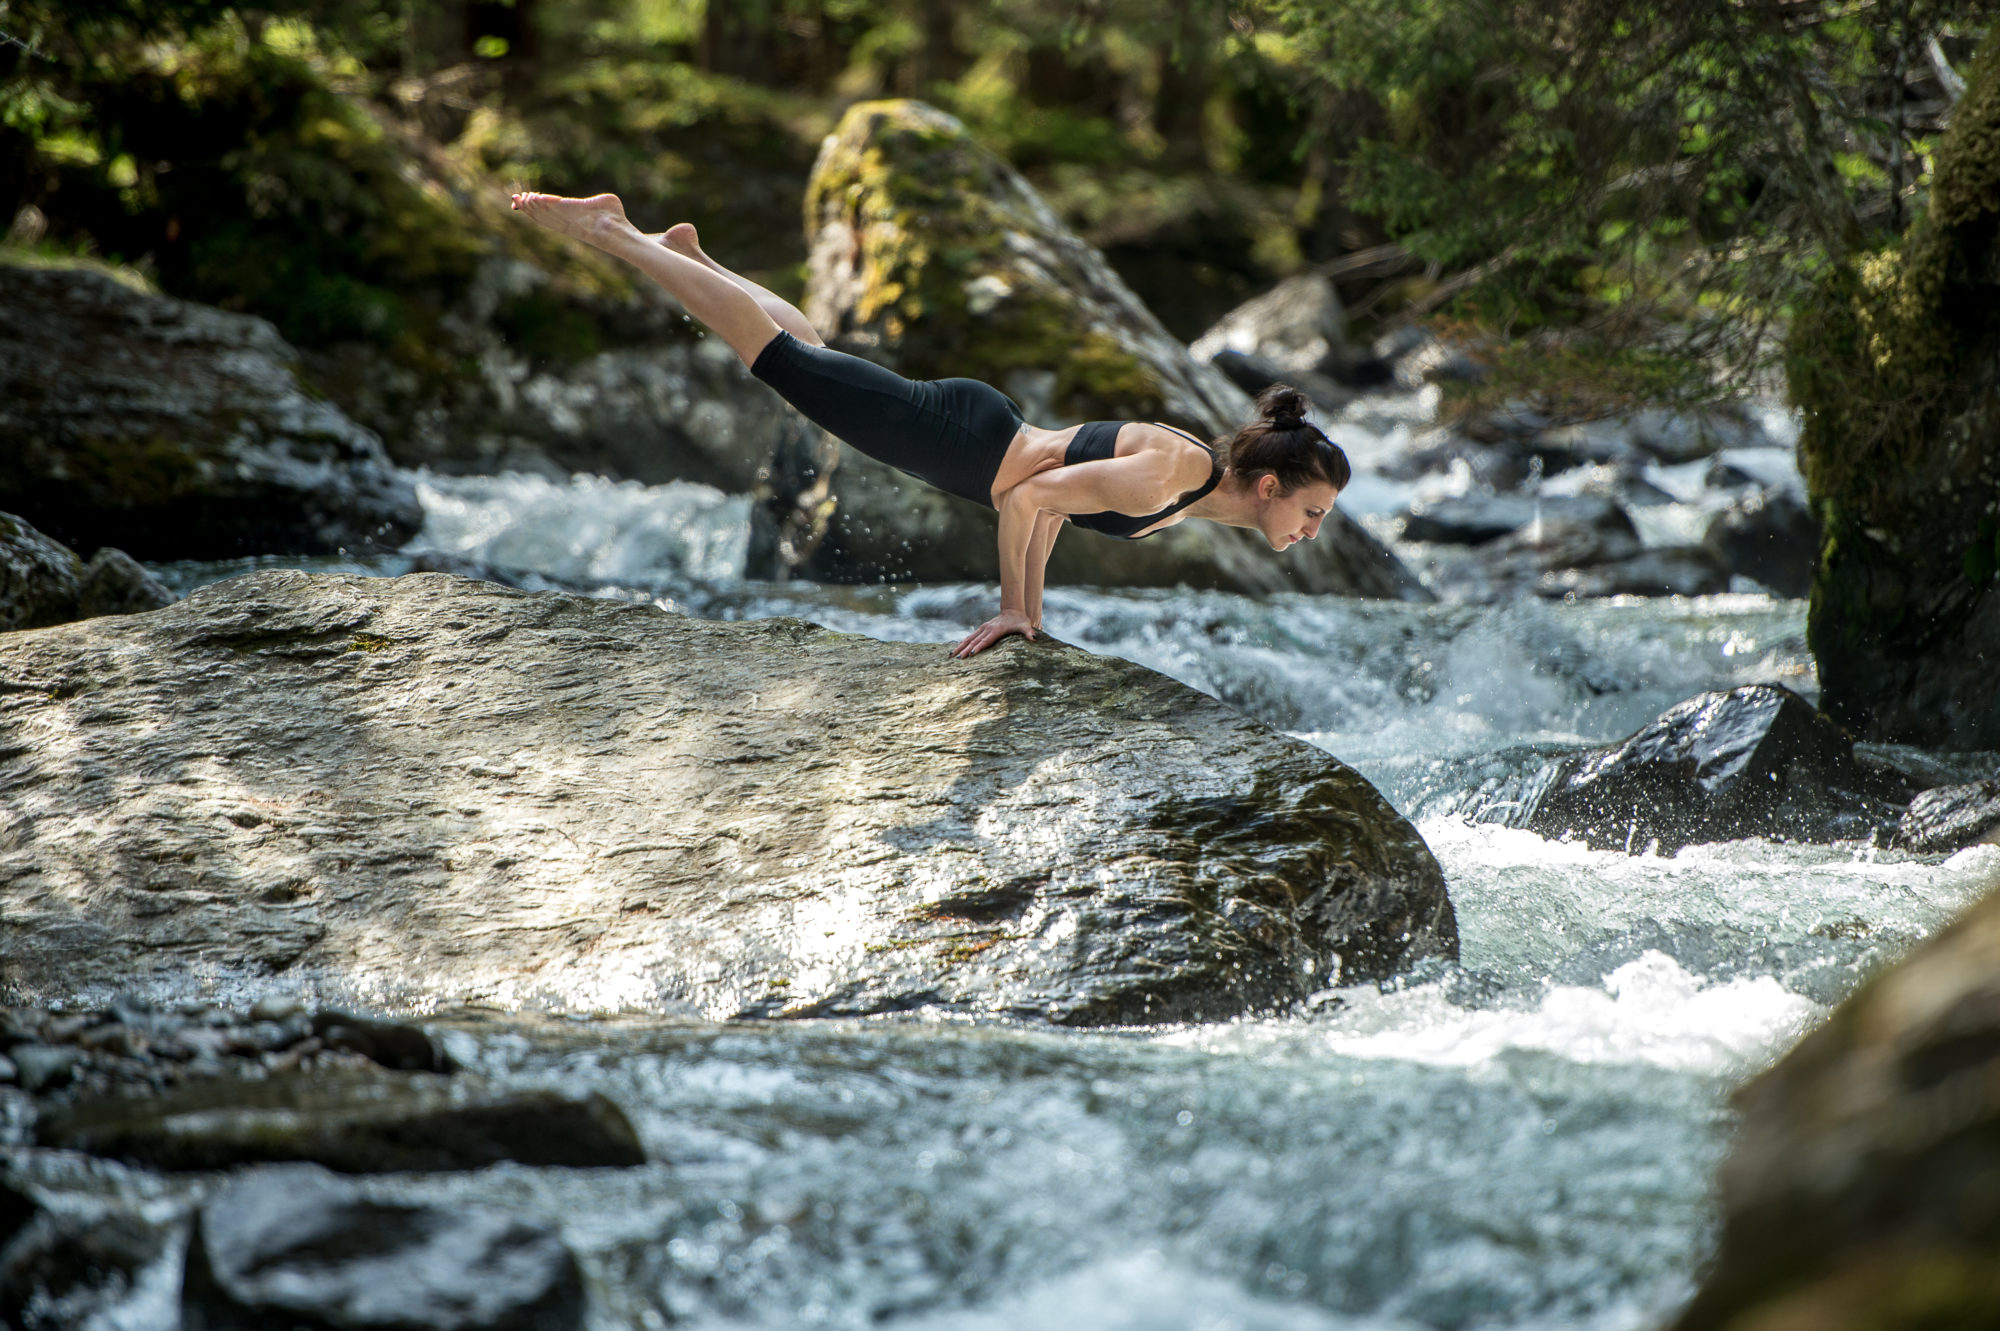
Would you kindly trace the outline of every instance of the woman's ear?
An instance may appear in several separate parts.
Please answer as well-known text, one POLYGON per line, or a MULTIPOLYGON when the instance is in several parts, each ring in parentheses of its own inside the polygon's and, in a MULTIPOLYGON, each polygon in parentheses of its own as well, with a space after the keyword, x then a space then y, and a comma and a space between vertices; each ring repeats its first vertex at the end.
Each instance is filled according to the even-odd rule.
POLYGON ((1281 486, 1275 473, 1267 472, 1258 478, 1257 493, 1261 500, 1268 501, 1276 496, 1281 486))

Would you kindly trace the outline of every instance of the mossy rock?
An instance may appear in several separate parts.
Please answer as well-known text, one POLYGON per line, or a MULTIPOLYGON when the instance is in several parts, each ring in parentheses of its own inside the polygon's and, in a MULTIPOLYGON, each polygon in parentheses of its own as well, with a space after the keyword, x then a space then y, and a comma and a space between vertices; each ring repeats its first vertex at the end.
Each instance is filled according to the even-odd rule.
POLYGON ((974 141, 958 120, 919 101, 864 102, 851 108, 820 152, 804 201, 810 248, 807 314, 834 344, 878 358, 914 378, 976 376, 1012 394, 1036 424, 1053 426, 1089 419, 1165 419, 1200 432, 1221 433, 1248 415, 1248 400, 1216 370, 1195 362, 1094 250, 1066 228, 1018 172, 974 141))
POLYGON ((1720 1176, 1723 1225, 1718 1259, 1674 1331, 1947 1331, 2000 1324, 2000 1077, 2000 894, 1994 894, 1896 965, 1877 974, 1779 1062, 1736 1094, 1742 1125, 1720 1176))
POLYGON ((1993 582, 2000 565, 2000 298, 2000 38, 1993 38, 1978 56, 1940 152, 1930 208, 1895 249, 1832 270, 1794 324, 1785 350, 1791 391, 1804 416, 1799 462, 1826 533, 1808 621, 1828 713, 1870 739, 1971 748, 2000 747, 2000 599, 1993 582))

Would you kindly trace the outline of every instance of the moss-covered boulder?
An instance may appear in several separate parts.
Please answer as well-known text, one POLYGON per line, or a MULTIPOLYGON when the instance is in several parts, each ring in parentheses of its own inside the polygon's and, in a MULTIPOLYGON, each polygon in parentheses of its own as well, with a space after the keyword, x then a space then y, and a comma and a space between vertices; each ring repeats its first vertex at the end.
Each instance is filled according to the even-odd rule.
POLYGON ((526 223, 507 209, 508 184, 528 178, 568 193, 632 185, 635 217, 708 220, 715 210, 664 211, 660 194, 725 194, 663 145, 700 141, 708 153, 764 146, 785 184, 784 209, 772 211, 769 171, 726 192, 738 209, 758 207, 794 262, 802 244, 781 218, 805 181, 814 135, 769 132, 777 110, 751 106, 729 116, 730 134, 692 135, 687 125, 714 112, 712 90, 671 75, 637 79, 596 61, 533 97, 503 98, 494 67, 479 62, 388 80, 340 45, 342 27, 208 7, 181 24, 145 7, 120 19, 81 25, 56 58, 71 107, 27 141, 0 126, 0 227, 23 204, 49 244, 140 262, 166 294, 270 320, 295 352, 302 380, 383 441, 394 462, 446 471, 593 471, 652 483, 685 478, 747 492, 788 425, 784 413, 726 349, 711 345, 671 300, 628 268, 526 223))
POLYGON ((48 535, 83 550, 114 544, 144 558, 216 558, 259 553, 309 553, 399 545, 419 529, 423 515, 409 480, 393 468, 378 439, 330 405, 303 392, 292 371, 297 355, 266 321, 131 289, 91 267, 0 266, 0 507, 22 514, 48 535))
POLYGON ((1855 994, 1779 1063, 1737 1094, 1742 1123, 1720 1179, 1725 1221, 1718 1260, 1676 1331, 1893 1331, 2000 1326, 2000 893, 1855 994))
POLYGON ((1869 739, 1971 748, 2000 748, 2000 480, 2000 36, 1984 45, 1938 156, 1929 213, 1914 225, 1899 248, 1834 270, 1796 321, 1786 349, 1791 391, 1804 416, 1799 462, 1826 531, 1808 627, 1828 713, 1869 739))
MULTIPOLYGON (((810 273, 806 312, 830 342, 920 378, 976 376, 1008 392, 1034 424, 1050 427, 1097 419, 1164 420, 1205 436, 1222 435, 1250 414, 1250 400, 1217 369, 1192 357, 1093 249, 1063 224, 1021 175, 976 142, 956 119, 919 101, 864 102, 850 109, 822 150, 805 197, 810 273)), ((1075 534, 1057 545, 1050 581, 1119 585, 1191 585, 1254 592, 1288 589, 1379 596, 1422 596, 1418 581, 1357 525, 1336 516, 1317 541, 1276 560, 1254 534, 1194 523, 1135 545, 1075 534)), ((941 494, 842 448, 825 541, 807 568, 821 578, 991 579, 997 574, 992 513, 941 494)))

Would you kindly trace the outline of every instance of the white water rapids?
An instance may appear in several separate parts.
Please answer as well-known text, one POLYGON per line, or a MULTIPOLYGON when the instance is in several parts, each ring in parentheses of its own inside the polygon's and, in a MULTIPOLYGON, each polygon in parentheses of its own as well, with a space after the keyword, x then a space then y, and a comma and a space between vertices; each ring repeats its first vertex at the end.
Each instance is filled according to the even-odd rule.
MULTIPOLYGON (((918 1331, 1364 1331, 1653 1328, 1689 1296, 1714 1238, 1711 1177, 1728 1141, 1727 1091, 1783 1049, 1868 972, 1938 927, 2000 878, 2000 848, 1925 859, 1858 846, 1810 847, 1751 841, 1692 847, 1672 857, 1595 851, 1438 812, 1452 794, 1557 747, 1611 741, 1696 691, 1764 680, 1813 691, 1802 604, 1758 596, 1479 607, 1055 589, 1046 616, 1055 636, 1156 667, 1349 760, 1413 818, 1445 868, 1464 939, 1461 965, 1431 967, 1399 984, 1326 993, 1306 1012, 1215 1026, 1079 1034, 916 1020, 714 1028, 632 1019, 468 1022, 450 1037, 459 1056, 508 1081, 602 1088, 631 1112, 656 1163, 630 1171, 499 1170, 367 1181, 373 1194, 495 1203, 558 1224, 585 1261, 602 1327, 890 1327, 918 1331)), ((423 549, 687 612, 733 618, 795 613, 846 631, 945 643, 990 613, 992 589, 744 584, 745 502, 698 486, 425 477, 423 549)), ((1699 495, 1648 519, 1667 539, 1699 518, 1699 495)), ((1350 498, 1379 514, 1408 493, 1375 479, 1350 498)), ((163 569, 183 588, 249 565, 163 569)))

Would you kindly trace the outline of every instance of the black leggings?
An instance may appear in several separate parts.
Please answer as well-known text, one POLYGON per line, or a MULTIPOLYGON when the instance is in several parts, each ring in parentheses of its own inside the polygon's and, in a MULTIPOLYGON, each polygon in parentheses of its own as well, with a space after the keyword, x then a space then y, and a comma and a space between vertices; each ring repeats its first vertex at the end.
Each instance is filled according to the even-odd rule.
POLYGON ((751 371, 811 421, 867 455, 950 493, 992 508, 991 487, 1008 448, 1023 422, 1013 400, 986 384, 963 377, 914 382, 870 361, 821 346, 812 346, 781 330, 756 358, 751 371))

